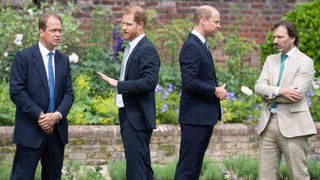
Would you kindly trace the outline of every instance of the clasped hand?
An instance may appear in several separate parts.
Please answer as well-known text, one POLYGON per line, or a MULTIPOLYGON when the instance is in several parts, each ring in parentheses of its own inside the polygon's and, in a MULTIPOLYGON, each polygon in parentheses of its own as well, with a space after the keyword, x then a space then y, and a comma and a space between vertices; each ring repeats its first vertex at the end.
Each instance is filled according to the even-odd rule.
POLYGON ((38 123, 42 129, 47 134, 52 134, 54 129, 54 125, 60 118, 59 114, 56 112, 50 113, 46 113, 46 114, 42 112, 41 113, 39 117, 38 122, 38 123))
POLYGON ((295 88, 291 86, 289 87, 281 87, 279 90, 279 95, 280 95, 284 97, 293 102, 297 102, 298 101, 302 98, 302 94, 298 91, 298 88, 295 88))

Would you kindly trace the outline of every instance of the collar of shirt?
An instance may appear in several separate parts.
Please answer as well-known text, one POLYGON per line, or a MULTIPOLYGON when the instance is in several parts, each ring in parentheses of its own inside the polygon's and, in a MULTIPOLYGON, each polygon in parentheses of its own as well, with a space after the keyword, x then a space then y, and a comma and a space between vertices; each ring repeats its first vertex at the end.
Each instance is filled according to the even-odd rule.
POLYGON ((145 37, 145 34, 144 33, 138 36, 134 39, 131 41, 129 41, 130 47, 130 52, 134 49, 143 37, 145 37))
MULTIPOLYGON (((39 46, 40 52, 43 58, 47 56, 48 56, 48 55, 50 51, 39 41, 39 46)), ((52 52, 55 54, 55 48, 52 52)))
MULTIPOLYGON (((48 57, 49 57, 48 55, 50 51, 39 41, 39 43, 38 43, 40 51, 42 58, 45 68, 47 76, 47 78, 49 78, 48 69, 48 57)), ((52 61, 53 59, 52 63, 53 67, 53 72, 55 75, 55 65, 54 56, 51 58, 53 58, 52 61)), ((55 50, 51 51, 55 54, 55 50)))
POLYGON ((286 54, 288 57, 289 58, 293 58, 291 57, 295 54, 298 49, 295 45, 291 50, 286 53, 286 54))
POLYGON ((203 44, 207 41, 206 40, 200 33, 195 30, 191 30, 193 31, 191 33, 198 37, 201 41, 203 44))

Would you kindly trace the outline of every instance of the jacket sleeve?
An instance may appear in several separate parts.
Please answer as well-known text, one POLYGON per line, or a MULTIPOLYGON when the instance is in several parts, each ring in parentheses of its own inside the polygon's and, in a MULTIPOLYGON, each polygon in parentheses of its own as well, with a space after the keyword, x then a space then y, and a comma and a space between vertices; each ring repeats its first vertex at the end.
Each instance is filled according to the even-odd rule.
POLYGON ((21 57, 21 53, 17 53, 17 54, 11 66, 10 83, 10 97, 12 101, 16 104, 17 108, 21 109, 22 111, 23 112, 29 114, 33 119, 38 120, 40 113, 43 111, 41 107, 36 104, 28 95, 27 90, 27 84, 26 86, 27 81, 28 63, 27 59, 21 57))
POLYGON ((64 88, 64 94, 62 99, 56 110, 61 113, 61 114, 64 119, 67 115, 73 103, 74 99, 74 95, 72 85, 71 71, 70 66, 69 60, 67 58, 66 62, 67 70, 66 78, 63 80, 66 81, 66 85, 64 88))
POLYGON ((182 50, 180 54, 180 63, 182 82, 182 88, 186 89, 188 91, 199 95, 199 97, 209 98, 211 99, 216 97, 215 94, 215 85, 209 83, 205 80, 200 79, 199 77, 201 62, 202 62, 201 55, 199 51, 199 47, 195 47, 197 46, 193 44, 187 44, 182 50))
POLYGON ((140 51, 137 58, 139 58, 139 64, 140 78, 135 80, 118 81, 118 84, 117 89, 120 94, 132 94, 148 92, 153 92, 157 86, 159 70, 160 66, 160 59, 158 54, 156 50, 153 46, 143 46, 145 47, 140 47, 139 51, 140 51), (143 52, 145 53, 140 53, 143 52))

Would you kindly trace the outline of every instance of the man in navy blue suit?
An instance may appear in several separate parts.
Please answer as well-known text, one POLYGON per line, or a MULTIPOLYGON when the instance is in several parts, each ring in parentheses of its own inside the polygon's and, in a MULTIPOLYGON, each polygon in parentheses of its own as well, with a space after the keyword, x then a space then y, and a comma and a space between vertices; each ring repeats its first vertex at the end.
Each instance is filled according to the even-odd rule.
POLYGON ((152 133, 156 126, 155 94, 154 91, 157 84, 160 65, 160 60, 157 51, 153 45, 149 42, 144 33, 147 17, 142 7, 136 5, 132 5, 124 8, 122 22, 123 38, 129 41, 125 49, 124 53, 119 81, 116 80, 98 72, 101 78, 113 87, 117 88, 116 104, 119 108, 119 115, 121 131, 121 134, 124 146, 126 161, 126 178, 129 180, 149 180, 154 179, 153 171, 151 165, 149 145, 152 133))
POLYGON ((222 87, 218 87, 213 58, 207 44, 208 37, 215 35, 220 28, 220 14, 216 9, 210 6, 205 5, 198 8, 197 9, 194 15, 194 28, 182 47, 179 58, 182 80, 182 90, 181 94, 179 120, 181 131, 181 137, 179 161, 177 165, 175 177, 176 180, 195 180, 199 178, 200 173, 205 152, 208 146, 212 133, 214 125, 221 119, 221 115, 220 100, 222 100, 226 97, 227 92, 222 85, 222 87))
POLYGON ((11 67, 10 88, 10 96, 12 100, 16 105, 16 118, 13 141, 16 145, 16 149, 11 176, 11 180, 20 179, 25 179, 29 180, 33 179, 38 162, 41 160, 42 169, 41 178, 48 180, 56 180, 61 179, 61 171, 63 163, 64 153, 64 148, 68 141, 68 126, 66 117, 72 105, 74 98, 72 86, 69 58, 54 48, 61 42, 62 25, 62 21, 60 17, 54 14, 44 14, 39 17, 39 32, 40 40, 38 44, 17 53, 11 67))

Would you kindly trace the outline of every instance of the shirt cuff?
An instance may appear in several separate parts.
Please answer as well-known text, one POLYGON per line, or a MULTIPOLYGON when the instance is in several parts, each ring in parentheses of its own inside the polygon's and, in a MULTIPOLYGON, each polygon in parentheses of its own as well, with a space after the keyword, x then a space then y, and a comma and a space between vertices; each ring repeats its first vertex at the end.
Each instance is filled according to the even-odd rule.
POLYGON ((279 93, 280 87, 276 87, 273 93, 273 97, 279 96, 279 93))
POLYGON ((57 112, 60 118, 59 119, 57 122, 58 124, 59 122, 62 118, 62 114, 60 112, 56 111, 54 112, 57 112))

